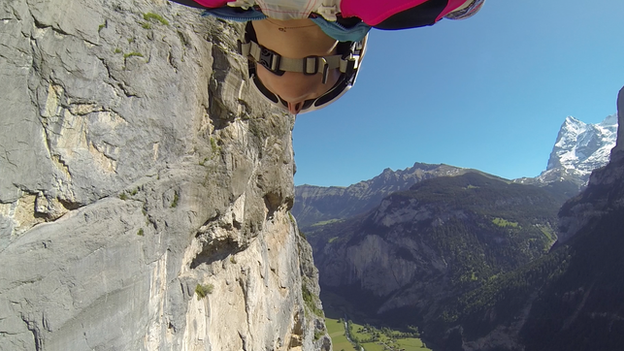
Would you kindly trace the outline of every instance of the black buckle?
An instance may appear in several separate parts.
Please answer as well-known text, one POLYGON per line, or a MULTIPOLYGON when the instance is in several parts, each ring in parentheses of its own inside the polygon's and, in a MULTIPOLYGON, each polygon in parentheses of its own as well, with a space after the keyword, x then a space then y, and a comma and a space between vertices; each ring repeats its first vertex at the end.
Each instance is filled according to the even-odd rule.
POLYGON ((273 73, 277 75, 281 75, 285 72, 279 69, 281 56, 275 52, 265 47, 260 46, 260 56, 257 62, 258 63, 273 73))
POLYGON ((346 72, 347 74, 351 74, 355 69, 356 61, 353 57, 351 57, 347 59, 347 63, 346 72))
POLYGON ((343 58, 347 63, 346 68, 344 73, 347 78, 349 84, 352 85, 355 83, 355 79, 357 75, 358 65, 359 55, 350 54, 343 58))

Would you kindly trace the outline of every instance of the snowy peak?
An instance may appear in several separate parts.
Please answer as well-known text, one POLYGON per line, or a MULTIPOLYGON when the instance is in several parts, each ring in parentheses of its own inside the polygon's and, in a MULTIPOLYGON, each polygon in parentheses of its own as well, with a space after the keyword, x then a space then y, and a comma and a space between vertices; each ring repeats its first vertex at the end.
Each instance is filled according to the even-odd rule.
POLYGON ((556 142, 550 155, 547 170, 543 173, 552 173, 556 171, 575 174, 586 180, 594 169, 604 166, 608 163, 611 149, 615 146, 617 134, 617 115, 610 115, 601 122, 597 124, 587 124, 571 116, 566 118, 559 132, 556 142))
POLYGON ((614 114, 607 117, 601 122, 597 125, 601 126, 615 130, 617 130, 618 122, 618 118, 617 114, 614 114))

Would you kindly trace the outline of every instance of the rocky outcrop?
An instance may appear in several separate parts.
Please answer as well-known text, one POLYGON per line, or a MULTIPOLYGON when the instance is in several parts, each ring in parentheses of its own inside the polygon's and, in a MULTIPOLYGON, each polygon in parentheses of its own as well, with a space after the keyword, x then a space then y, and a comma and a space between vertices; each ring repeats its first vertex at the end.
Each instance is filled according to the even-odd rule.
MULTIPOLYGON (((617 140, 616 145, 611 152, 611 160, 619 162, 620 158, 624 158, 624 128, 618 128, 617 140)), ((618 120, 618 125, 624 125, 624 87, 619 91, 617 100, 618 120)))
POLYGON ((0 350, 329 350, 331 346, 321 317, 317 278, 308 244, 301 236, 289 211, 294 197, 291 131, 295 118, 269 109, 248 92, 243 76, 246 62, 234 51, 240 27, 200 16, 200 12, 163 1, 61 1, 11 0, 0 3, 0 77, 0 262, 0 350))

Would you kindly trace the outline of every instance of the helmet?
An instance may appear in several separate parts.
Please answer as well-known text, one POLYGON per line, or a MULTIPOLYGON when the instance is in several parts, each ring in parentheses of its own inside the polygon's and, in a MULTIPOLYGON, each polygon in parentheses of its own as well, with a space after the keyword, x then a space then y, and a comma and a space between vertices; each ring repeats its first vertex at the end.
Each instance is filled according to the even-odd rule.
POLYGON ((482 7, 485 1, 486 0, 472 0, 470 4, 464 8, 460 10, 451 12, 443 17, 452 20, 457 20, 466 19, 471 17, 477 13, 482 7))
POLYGON ((314 75, 322 72, 322 82, 326 85, 329 69, 339 69, 341 74, 336 83, 322 95, 316 98, 304 101, 300 114, 320 109, 337 100, 349 90, 355 82, 361 61, 365 52, 367 36, 359 42, 340 42, 337 46, 337 54, 326 56, 310 56, 298 59, 284 57, 273 51, 257 43, 255 33, 250 22, 245 26, 245 36, 243 41, 239 41, 239 52, 248 58, 248 74, 253 86, 258 93, 271 103, 284 109, 288 109, 288 104, 278 95, 266 88, 256 74, 256 64, 260 64, 274 74, 281 76, 286 72, 298 72, 307 75, 314 75))

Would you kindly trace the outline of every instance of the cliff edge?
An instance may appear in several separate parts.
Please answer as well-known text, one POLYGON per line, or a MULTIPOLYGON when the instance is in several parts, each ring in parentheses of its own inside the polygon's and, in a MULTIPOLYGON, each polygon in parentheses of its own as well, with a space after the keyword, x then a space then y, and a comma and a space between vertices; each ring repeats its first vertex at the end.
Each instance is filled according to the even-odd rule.
POLYGON ((241 27, 201 16, 201 12, 161 0, 114 1, 8 0, 0 4, 0 205, 0 350, 330 350, 331 344, 322 319, 317 275, 310 249, 289 212, 294 198, 294 164, 291 135, 295 117, 278 113, 248 94, 244 78, 246 61, 234 52, 241 27))

